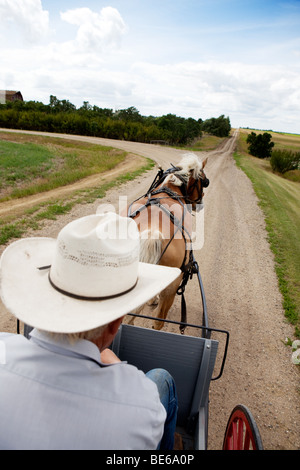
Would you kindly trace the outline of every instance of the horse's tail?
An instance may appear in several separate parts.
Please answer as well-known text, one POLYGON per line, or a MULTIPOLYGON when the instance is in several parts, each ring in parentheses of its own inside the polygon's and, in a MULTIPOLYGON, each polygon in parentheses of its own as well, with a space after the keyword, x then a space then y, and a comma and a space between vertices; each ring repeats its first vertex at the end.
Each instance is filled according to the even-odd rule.
MULTIPOLYGON (((159 230, 149 229, 140 232, 140 254, 139 261, 152 264, 157 264, 160 260, 162 252, 162 242, 164 238, 162 233, 159 230)), ((144 307, 144 304, 133 311, 132 313, 140 314, 144 307)), ((129 322, 129 324, 134 324, 134 315, 129 322)))
POLYGON ((140 261, 147 263, 153 264, 157 264, 161 258, 162 250, 162 245, 164 237, 162 233, 158 230, 148 229, 140 233, 140 261))

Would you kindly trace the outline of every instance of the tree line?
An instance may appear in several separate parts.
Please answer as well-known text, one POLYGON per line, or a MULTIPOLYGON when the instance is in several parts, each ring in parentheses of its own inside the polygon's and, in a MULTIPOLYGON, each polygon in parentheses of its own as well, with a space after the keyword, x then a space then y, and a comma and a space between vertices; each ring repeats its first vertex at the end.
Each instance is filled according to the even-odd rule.
POLYGON ((60 100, 55 96, 51 95, 48 105, 41 102, 31 101, 21 101, 9 102, 0 105, 0 127, 10 128, 83 135, 148 143, 155 141, 164 141, 171 145, 187 145, 200 138, 204 131, 220 137, 225 137, 229 135, 231 129, 229 117, 222 116, 205 120, 179 117, 174 114, 169 114, 158 117, 150 116, 142 116, 135 107, 113 111, 112 109, 93 106, 86 100, 82 106, 78 108, 68 100, 60 100))

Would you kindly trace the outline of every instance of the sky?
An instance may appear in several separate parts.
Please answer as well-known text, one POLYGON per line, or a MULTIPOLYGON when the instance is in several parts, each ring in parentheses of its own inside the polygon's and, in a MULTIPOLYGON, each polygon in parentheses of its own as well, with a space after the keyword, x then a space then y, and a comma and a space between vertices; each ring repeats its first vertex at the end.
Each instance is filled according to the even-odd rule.
POLYGON ((84 0, 0 0, 0 89, 21 91, 25 101, 35 100, 48 104, 51 95, 68 100, 78 108, 86 101, 101 108, 124 109, 134 106, 144 116, 161 116, 169 113, 203 120, 222 115, 230 117, 231 127, 247 127, 300 134, 300 0, 84 0))

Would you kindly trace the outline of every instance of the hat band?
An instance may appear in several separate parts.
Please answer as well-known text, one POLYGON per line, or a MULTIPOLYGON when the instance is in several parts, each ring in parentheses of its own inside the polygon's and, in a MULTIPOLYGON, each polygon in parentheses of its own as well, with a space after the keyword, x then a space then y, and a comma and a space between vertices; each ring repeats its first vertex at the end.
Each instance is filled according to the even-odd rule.
POLYGON ((50 283, 52 287, 62 294, 79 300, 84 300, 95 301, 106 300, 118 297, 126 294, 134 289, 137 284, 138 280, 138 278, 136 281, 133 286, 126 290, 120 293, 108 296, 93 297, 83 296, 71 293, 62 289, 55 285, 51 279, 49 271, 48 278, 50 283))

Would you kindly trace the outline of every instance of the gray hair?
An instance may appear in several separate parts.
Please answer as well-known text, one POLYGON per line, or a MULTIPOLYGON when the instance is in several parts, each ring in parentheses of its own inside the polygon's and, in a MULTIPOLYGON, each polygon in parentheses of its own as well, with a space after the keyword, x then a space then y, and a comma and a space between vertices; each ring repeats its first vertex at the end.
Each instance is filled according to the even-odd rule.
POLYGON ((44 332, 46 331, 42 332, 45 333, 52 338, 57 340, 61 340, 65 339, 71 344, 73 344, 79 340, 82 339, 86 340, 91 341, 100 337, 106 329, 107 325, 104 325, 97 328, 90 330, 82 332, 74 333, 64 333, 44 332))

